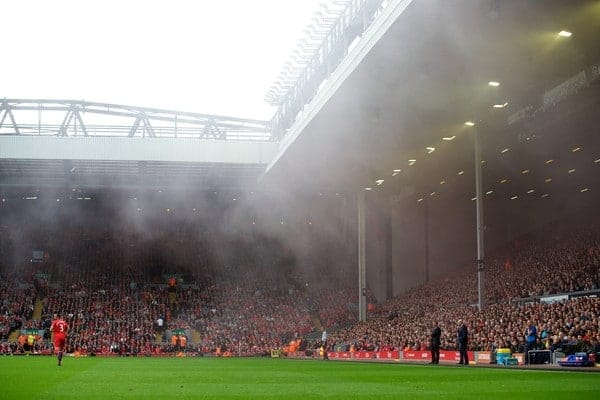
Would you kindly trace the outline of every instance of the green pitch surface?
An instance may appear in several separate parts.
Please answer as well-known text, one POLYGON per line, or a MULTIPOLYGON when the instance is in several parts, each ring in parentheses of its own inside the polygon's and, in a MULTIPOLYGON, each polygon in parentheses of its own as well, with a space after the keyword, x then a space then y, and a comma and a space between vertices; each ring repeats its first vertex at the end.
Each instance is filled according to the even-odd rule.
POLYGON ((311 360, 231 358, 64 358, 62 367, 57 367, 55 357, 0 357, 0 399, 101 399, 105 400, 126 399, 287 399, 423 399, 427 398, 444 399, 574 399, 597 398, 600 393, 600 374, 593 372, 523 370, 507 368, 496 368, 369 363, 311 360))

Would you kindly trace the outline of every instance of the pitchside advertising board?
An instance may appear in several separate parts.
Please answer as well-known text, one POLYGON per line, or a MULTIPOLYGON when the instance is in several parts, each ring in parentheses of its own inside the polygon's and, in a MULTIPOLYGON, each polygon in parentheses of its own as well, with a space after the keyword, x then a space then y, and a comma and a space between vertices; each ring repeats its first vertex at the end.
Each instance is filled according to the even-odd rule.
POLYGON ((400 358, 400 351, 363 351, 351 352, 347 352, 329 352, 328 354, 329 358, 340 359, 371 359, 392 360, 396 360, 400 358))
MULTIPOLYGON (((427 361, 431 361, 431 353, 428 351, 403 351, 403 360, 427 361)), ((457 351, 440 351, 440 362, 446 361, 455 363, 460 361, 460 353, 457 351)), ((474 352, 468 351, 468 356, 470 360, 475 360, 474 356, 474 352)))
MULTIPOLYGON (((428 351, 358 351, 356 352, 329 352, 328 357, 332 359, 361 359, 365 360, 370 359, 396 361, 412 361, 427 362, 431 361, 431 353, 428 351)), ((469 360, 478 364, 491 364, 495 362, 491 352, 478 352, 468 351, 469 360)), ((460 353, 457 351, 440 351, 440 362, 455 363, 460 362, 460 353)), ((523 354, 514 354, 511 356, 516 358, 519 364, 523 363, 523 354)))
MULTIPOLYGON (((431 353, 428 351, 381 351, 379 352, 375 351, 371 352, 367 351, 359 351, 355 352, 330 352, 328 357, 336 359, 369 359, 392 360, 415 361, 431 361, 431 353)), ((458 351, 440 351, 440 361, 458 362, 460 359, 460 355, 458 351)), ((473 352, 469 352, 469 356, 472 361, 474 356, 473 352)))

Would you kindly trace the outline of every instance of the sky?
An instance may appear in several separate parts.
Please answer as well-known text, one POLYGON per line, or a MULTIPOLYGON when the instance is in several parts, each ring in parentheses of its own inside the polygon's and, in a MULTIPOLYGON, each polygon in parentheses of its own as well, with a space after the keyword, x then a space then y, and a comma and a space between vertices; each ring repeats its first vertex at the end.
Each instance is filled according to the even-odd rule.
POLYGON ((21 0, 3 2, 2 7, 2 60, 0 64, 0 98, 69 99, 101 102, 267 120, 273 116, 275 109, 264 101, 264 95, 275 80, 317 8, 320 0, 101 0, 21 0))

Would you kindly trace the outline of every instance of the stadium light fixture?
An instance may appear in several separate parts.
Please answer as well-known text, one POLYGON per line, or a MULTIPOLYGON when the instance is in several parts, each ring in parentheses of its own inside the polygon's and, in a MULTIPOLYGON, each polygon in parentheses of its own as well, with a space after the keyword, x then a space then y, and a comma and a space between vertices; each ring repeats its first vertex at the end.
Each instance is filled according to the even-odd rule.
POLYGON ((572 149, 573 154, 574 153, 581 150, 581 147, 576 147, 572 149))
POLYGON ((291 58, 292 57, 314 57, 315 53, 315 48, 306 49, 301 46, 295 46, 297 47, 293 50, 291 58))
POLYGON ((567 172, 570 174, 574 173, 576 170, 577 169, 571 169, 567 172))
POLYGON ((471 127, 475 125, 475 123, 471 121, 466 121, 464 124, 467 126, 471 127))
POLYGON ((314 38, 309 35, 306 36, 297 40, 296 45, 299 48, 306 48, 312 50, 316 50, 322 42, 322 40, 319 40, 314 38))
POLYGON ((435 151, 435 147, 426 147, 428 154, 430 154, 434 152, 435 151))
POLYGON ((589 188, 584 188, 579 191, 582 193, 589 191, 589 188))
POLYGON ((384 180, 385 179, 379 179, 374 182, 379 186, 382 184, 383 184, 384 180))
POLYGON ((282 94, 281 92, 286 90, 294 86, 294 83, 288 79, 289 80, 281 82, 278 86, 275 87, 276 93, 276 94, 280 95, 282 94))
POLYGON ((321 42, 309 42, 303 39, 301 39, 296 42, 296 48, 293 52, 301 53, 306 55, 311 54, 309 55, 314 55, 316 50, 319 48, 314 45, 321 42))
POLYGON ((337 22, 338 18, 329 16, 325 13, 322 13, 322 12, 318 10, 313 14, 314 16, 310 19, 316 24, 329 26, 330 27, 337 22))
POLYGON ((308 62, 314 58, 314 55, 304 54, 294 53, 291 57, 296 63, 303 66, 307 64, 308 62))
POLYGON ((456 137, 454 134, 453 136, 447 137, 443 137, 442 140, 447 141, 451 141, 455 139, 456 137))
POLYGON ((500 86, 500 82, 496 81, 489 81, 488 84, 489 86, 496 87, 500 86))
POLYGON ((322 27, 317 25, 318 24, 312 24, 314 25, 310 25, 307 29, 303 30, 303 32, 306 36, 307 37, 315 39, 320 39, 320 40, 324 39, 329 33, 330 31, 331 30, 326 27, 322 27))
POLYGON ((335 4, 331 4, 331 6, 324 2, 323 2, 319 4, 320 13, 325 14, 334 15, 338 16, 342 14, 344 10, 345 9, 335 8, 332 7, 336 5, 335 4))
POLYGON ((567 38, 572 36, 572 32, 564 30, 561 30, 558 34, 558 36, 567 38))
POLYGON ((462 170, 460 171, 459 172, 458 170, 457 175, 459 175, 459 176, 464 174, 464 171, 462 170))
POLYGON ((508 104, 508 102, 506 102, 502 104, 494 104, 493 107, 494 108, 500 109, 505 108, 508 104))
POLYGON ((300 72, 304 70, 304 68, 291 60, 283 66, 284 70, 284 71, 290 74, 294 74, 300 72))
POLYGON ((409 159, 408 161, 408 165, 411 166, 415 164, 416 163, 416 159, 409 159))

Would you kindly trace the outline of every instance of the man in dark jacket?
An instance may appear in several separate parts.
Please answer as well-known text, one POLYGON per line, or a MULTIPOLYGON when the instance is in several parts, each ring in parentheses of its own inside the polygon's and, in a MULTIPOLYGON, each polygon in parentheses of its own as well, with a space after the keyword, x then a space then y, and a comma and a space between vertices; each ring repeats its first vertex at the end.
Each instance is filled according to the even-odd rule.
POLYGON ((457 338, 460 355, 460 362, 457 364, 469 365, 468 354, 468 331, 467 327, 463 321, 459 319, 459 326, 457 338))
POLYGON ((431 335, 431 341, 430 345, 431 351, 431 360, 430 364, 439 364, 440 353, 441 339, 441 329, 438 323, 433 329, 431 335))

